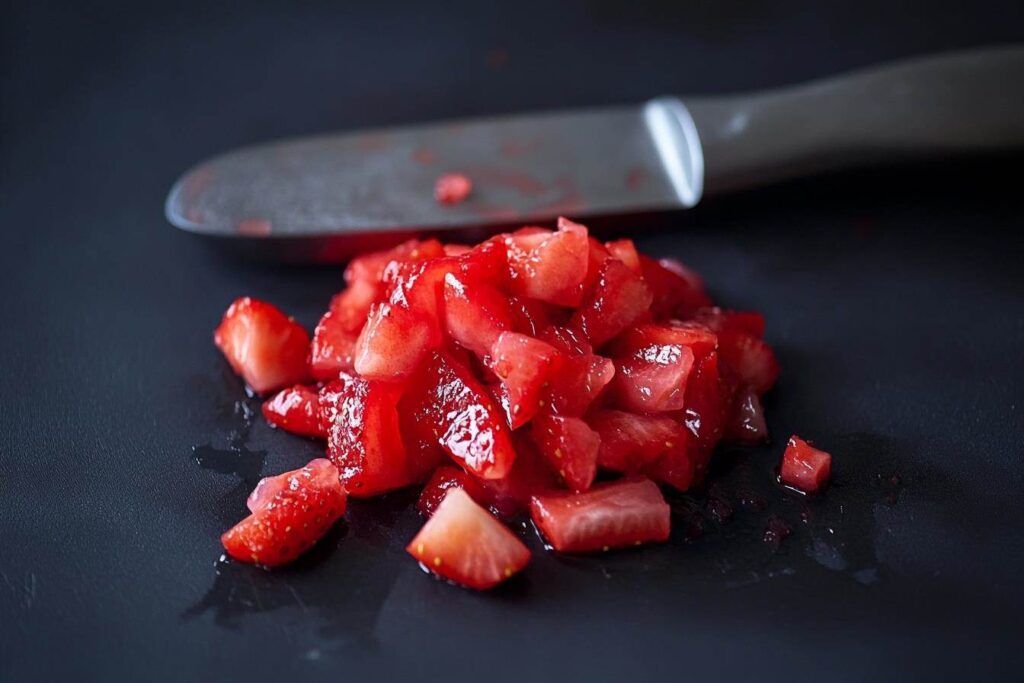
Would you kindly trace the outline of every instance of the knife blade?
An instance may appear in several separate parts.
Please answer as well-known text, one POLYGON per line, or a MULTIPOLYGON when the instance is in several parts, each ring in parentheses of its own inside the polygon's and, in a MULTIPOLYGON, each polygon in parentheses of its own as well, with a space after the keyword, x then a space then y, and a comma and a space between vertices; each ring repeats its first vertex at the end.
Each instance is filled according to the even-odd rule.
POLYGON ((178 228, 289 258, 335 260, 415 234, 457 231, 478 233, 508 225, 549 221, 561 214, 580 219, 691 208, 706 196, 845 167, 960 152, 976 152, 1024 146, 1024 47, 1007 46, 922 58, 778 90, 713 98, 658 98, 641 105, 485 118, 309 137, 247 147, 220 155, 188 171, 173 187, 166 202, 166 217, 178 228), (471 197, 455 206, 436 203, 432 189, 439 174, 461 172, 473 180, 471 197))

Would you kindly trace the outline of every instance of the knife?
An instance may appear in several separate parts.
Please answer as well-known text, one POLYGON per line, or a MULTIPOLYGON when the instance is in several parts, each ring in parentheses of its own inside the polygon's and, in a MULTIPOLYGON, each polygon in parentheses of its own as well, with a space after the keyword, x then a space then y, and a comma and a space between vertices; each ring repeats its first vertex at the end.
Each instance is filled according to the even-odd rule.
POLYGON ((789 179, 864 165, 1024 147, 1024 46, 1015 45, 919 58, 780 89, 718 97, 661 97, 639 105, 472 119, 415 126, 324 135, 262 144, 229 152, 193 167, 175 183, 166 201, 166 217, 175 226, 257 254, 292 260, 336 261, 416 235, 454 232, 473 237, 511 225, 548 222, 562 214, 581 220, 691 208, 705 198, 789 179), (451 172, 466 174, 473 182, 472 194, 458 205, 440 205, 432 196, 437 176, 451 172))

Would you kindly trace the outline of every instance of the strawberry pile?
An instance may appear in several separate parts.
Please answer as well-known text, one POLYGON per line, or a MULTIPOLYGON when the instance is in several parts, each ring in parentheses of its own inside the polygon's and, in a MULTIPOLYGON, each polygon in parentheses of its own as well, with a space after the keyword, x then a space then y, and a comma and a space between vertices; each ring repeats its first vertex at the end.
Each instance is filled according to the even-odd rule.
MULTIPOLYGON (((489 588, 524 568, 531 553, 503 522, 527 510, 550 547, 562 552, 589 552, 667 539, 670 519, 661 486, 684 491, 701 478, 719 441, 758 443, 767 438, 761 400, 780 372, 773 351, 763 340, 764 320, 759 314, 714 308, 698 276, 677 262, 640 255, 630 239, 603 243, 588 235, 587 228, 562 217, 555 231, 532 226, 470 246, 416 240, 353 260, 344 272, 346 287, 334 297, 310 338, 302 327, 270 304, 243 297, 231 305, 215 333, 215 343, 253 391, 268 396, 262 412, 273 427, 326 441, 326 458, 260 483, 249 502, 252 514, 222 537, 227 552, 238 560, 271 566, 287 563, 313 544, 344 511, 347 496, 368 497, 411 486, 424 486, 417 506, 429 520, 408 546, 409 553, 435 574, 476 589, 489 588)), ((800 482, 819 482, 804 466, 800 482)))

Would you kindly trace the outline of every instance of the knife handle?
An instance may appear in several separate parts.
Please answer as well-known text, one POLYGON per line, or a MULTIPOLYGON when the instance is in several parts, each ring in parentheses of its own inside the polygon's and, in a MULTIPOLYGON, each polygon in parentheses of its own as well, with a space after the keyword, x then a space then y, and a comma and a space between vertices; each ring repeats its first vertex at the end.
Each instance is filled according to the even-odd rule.
MULTIPOLYGON (((1024 46, 1007 46, 916 59, 780 89, 732 96, 688 99, 684 103, 698 135, 702 160, 704 194, 732 191, 792 178, 857 166, 908 159, 941 157, 955 153, 992 151, 1024 146, 1024 46)), ((665 98, 654 101, 664 108, 666 99, 677 106, 681 103, 665 98)))

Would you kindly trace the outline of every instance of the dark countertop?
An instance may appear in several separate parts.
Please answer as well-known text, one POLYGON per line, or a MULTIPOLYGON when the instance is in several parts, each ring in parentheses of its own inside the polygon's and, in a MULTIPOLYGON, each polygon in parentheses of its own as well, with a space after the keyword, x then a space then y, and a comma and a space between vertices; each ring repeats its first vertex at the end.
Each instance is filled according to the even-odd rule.
POLYGON ((245 417, 252 406, 209 340, 221 312, 239 294, 268 298, 310 326, 341 283, 339 268, 282 267, 228 259, 164 223, 161 202, 178 173, 203 157, 244 143, 327 130, 507 111, 636 101, 661 93, 718 92, 775 85, 921 52, 1024 39, 1024 4, 841 2, 719 3, 516 3, 516 11, 432 3, 342 8, 340 3, 171 3, 23 3, 0 10, 0 283, 0 358, 0 676, 1 680, 270 680, 285 676, 333 680, 388 673, 411 679, 528 680, 577 674, 592 679, 673 680, 680 677, 856 680, 939 678, 1012 679, 1023 665, 1024 529, 1024 275, 1019 159, 959 160, 813 179, 710 204, 658 227, 621 225, 647 253, 679 256, 700 271, 723 304, 764 311, 784 371, 767 404, 774 445, 721 455, 710 491, 675 499, 674 534, 667 545, 591 558, 554 558, 524 529, 536 555, 525 575, 489 596, 473 594, 426 578, 401 549, 420 523, 406 493, 352 506, 347 522, 296 567, 274 573, 218 562, 220 532, 243 515, 245 495, 259 476, 299 466, 318 449, 245 417), (786 435, 795 431, 834 452, 836 481, 825 497, 805 502, 779 490, 770 479, 786 435), (777 549, 760 538, 772 514, 795 529, 777 549))

